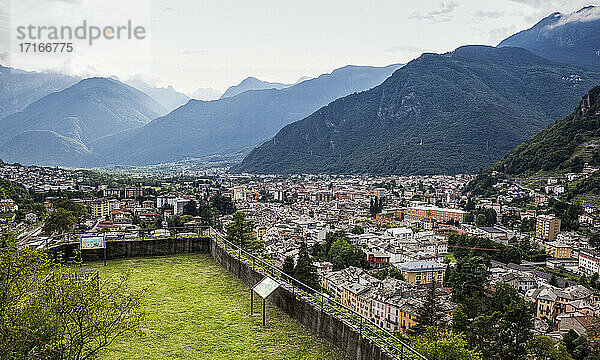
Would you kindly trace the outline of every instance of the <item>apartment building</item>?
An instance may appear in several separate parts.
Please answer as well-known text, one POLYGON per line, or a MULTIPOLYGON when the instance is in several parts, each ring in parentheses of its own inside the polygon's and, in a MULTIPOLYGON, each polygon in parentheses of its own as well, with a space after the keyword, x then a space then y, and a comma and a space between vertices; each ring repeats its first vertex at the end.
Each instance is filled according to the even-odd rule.
POLYGON ((436 283, 442 285, 445 272, 445 267, 437 262, 430 260, 417 260, 405 263, 399 266, 402 274, 406 282, 416 285, 436 283))
POLYGON ((404 216, 406 220, 413 221, 424 221, 426 222, 431 221, 442 222, 444 223, 453 220, 464 224, 466 211, 458 209, 442 208, 434 206, 414 206, 406 209, 404 216))
POLYGON ((93 218, 105 217, 106 216, 110 213, 109 202, 105 199, 99 199, 95 200, 90 203, 91 213, 93 218))
POLYGON ((600 275, 600 251, 596 251, 591 249, 580 249, 579 257, 578 258, 578 262, 579 270, 587 275, 591 275, 595 273, 600 275))
POLYGON ((545 250, 548 255, 554 258, 567 259, 571 257, 572 251, 572 247, 564 243, 557 241, 552 241, 545 244, 545 250))
POLYGON ((556 240, 557 235, 560 231, 561 224, 561 220, 552 214, 547 215, 542 215, 538 216, 536 224, 536 237, 545 240, 552 241, 556 240))

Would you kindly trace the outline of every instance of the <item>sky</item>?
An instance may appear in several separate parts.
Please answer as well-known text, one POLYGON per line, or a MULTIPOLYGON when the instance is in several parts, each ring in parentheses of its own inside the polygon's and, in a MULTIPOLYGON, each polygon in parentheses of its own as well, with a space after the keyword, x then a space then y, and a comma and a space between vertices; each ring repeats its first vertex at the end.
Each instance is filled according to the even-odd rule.
POLYGON ((425 52, 446 52, 467 44, 497 45, 501 40, 514 33, 528 28, 544 17, 554 12, 570 13, 593 3, 576 0, 451 0, 447 1, 411 0, 154 0, 4 0, 0 13, 0 63, 25 70, 55 71, 82 76, 114 76, 124 80, 137 77, 155 86, 172 85, 178 90, 189 94, 198 88, 211 87, 222 91, 250 76, 269 81, 292 83, 304 76, 314 77, 349 64, 381 66, 396 63, 405 63, 425 52), (23 52, 20 43, 44 41, 44 39, 18 38, 17 27, 22 26, 77 26, 84 20, 102 30, 124 25, 131 21, 132 27, 144 27, 144 39, 95 40, 91 46, 88 39, 74 41, 72 53, 39 53, 23 52))

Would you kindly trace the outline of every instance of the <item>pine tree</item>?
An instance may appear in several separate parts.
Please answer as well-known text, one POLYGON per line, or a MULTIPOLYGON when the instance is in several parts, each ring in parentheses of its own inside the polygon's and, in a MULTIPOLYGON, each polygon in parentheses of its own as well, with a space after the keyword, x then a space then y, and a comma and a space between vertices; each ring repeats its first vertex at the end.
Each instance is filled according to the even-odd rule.
POLYGON ((308 253, 307 246, 305 242, 301 242, 300 249, 297 261, 293 273, 295 278, 301 282, 309 286, 314 289, 318 289, 319 285, 319 280, 318 275, 310 257, 308 253))
POLYGON ((284 260, 283 267, 282 269, 285 274, 292 275, 294 272, 294 261, 292 257, 290 256, 286 256, 284 260))
POLYGON ((425 300, 417 310, 417 316, 416 320, 420 328, 424 328, 430 326, 435 327, 439 326, 443 318, 443 309, 441 305, 440 299, 437 297, 436 292, 435 283, 432 283, 428 290, 426 295, 425 300))

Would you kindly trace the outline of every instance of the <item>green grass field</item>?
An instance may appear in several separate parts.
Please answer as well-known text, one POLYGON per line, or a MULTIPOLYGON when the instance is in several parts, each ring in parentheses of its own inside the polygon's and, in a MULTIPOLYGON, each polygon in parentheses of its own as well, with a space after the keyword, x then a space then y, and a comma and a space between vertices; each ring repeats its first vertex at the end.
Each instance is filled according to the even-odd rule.
MULTIPOLYGON (((146 289, 145 307, 148 317, 141 336, 128 335, 112 344, 102 355, 101 359, 312 359, 343 359, 335 349, 275 307, 267 303, 267 327, 263 329, 261 315, 250 316, 250 298, 249 289, 216 263, 209 255, 182 255, 167 257, 110 261, 106 267, 101 264, 88 264, 83 268, 100 270, 100 277, 112 277, 129 267, 133 267, 132 284, 135 288, 146 289)), ((263 308, 260 302, 255 298, 255 313, 263 308)))

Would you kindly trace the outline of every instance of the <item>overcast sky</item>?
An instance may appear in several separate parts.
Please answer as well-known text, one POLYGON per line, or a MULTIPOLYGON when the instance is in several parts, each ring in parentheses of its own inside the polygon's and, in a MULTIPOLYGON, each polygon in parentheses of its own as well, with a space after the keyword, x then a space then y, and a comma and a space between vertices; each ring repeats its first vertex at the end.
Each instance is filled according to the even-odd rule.
POLYGON ((123 79, 139 77, 156 85, 172 85, 180 91, 190 92, 200 87, 211 87, 223 90, 251 75, 267 81, 294 82, 302 76, 316 76, 348 64, 380 66, 407 62, 426 51, 445 52, 466 44, 480 44, 495 45, 510 34, 530 27, 542 18, 556 11, 568 14, 594 2, 575 0, 452 0, 448 1, 410 0, 180 0, 102 0, 14 0, 3 11, 4 21, 0 21, 0 28, 4 28, 3 39, 4 45, 0 55, 3 64, 30 70, 56 70, 84 76, 97 75, 104 76, 113 75, 123 79), (99 42, 88 49, 78 46, 72 54, 59 56, 42 55, 26 56, 18 52, 15 30, 18 25, 34 24, 77 25, 84 19, 104 26, 122 23, 129 19, 147 29, 147 38, 137 42, 99 42))

